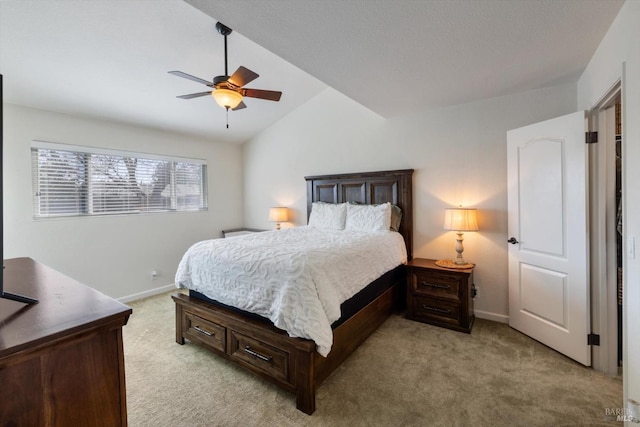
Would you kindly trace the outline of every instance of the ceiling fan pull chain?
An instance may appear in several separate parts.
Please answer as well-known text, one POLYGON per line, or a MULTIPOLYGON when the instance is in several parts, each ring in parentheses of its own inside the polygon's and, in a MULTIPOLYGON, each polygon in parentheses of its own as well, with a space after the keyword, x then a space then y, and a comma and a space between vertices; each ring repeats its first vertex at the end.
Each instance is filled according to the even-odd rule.
POLYGON ((228 130, 229 126, 228 119, 228 115, 229 107, 225 107, 226 109, 226 127, 228 130))

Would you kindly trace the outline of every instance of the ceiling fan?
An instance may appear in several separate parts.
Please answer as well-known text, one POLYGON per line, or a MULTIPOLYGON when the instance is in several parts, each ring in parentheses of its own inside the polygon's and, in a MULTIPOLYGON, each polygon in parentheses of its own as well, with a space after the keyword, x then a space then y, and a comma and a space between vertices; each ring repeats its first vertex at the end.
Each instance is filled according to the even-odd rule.
POLYGON ((276 101, 280 100, 282 92, 267 90, 244 88, 245 85, 259 77, 258 74, 242 66, 240 66, 230 77, 228 74, 227 51, 227 37, 233 30, 219 22, 216 22, 216 28, 219 33, 224 36, 225 70, 224 75, 214 77, 212 82, 191 75, 180 71, 170 71, 168 73, 206 85, 213 89, 208 91, 177 96, 177 98, 184 99, 190 99, 208 95, 212 95, 218 105, 228 110, 239 110, 247 107, 243 101, 243 97, 248 97, 276 101))

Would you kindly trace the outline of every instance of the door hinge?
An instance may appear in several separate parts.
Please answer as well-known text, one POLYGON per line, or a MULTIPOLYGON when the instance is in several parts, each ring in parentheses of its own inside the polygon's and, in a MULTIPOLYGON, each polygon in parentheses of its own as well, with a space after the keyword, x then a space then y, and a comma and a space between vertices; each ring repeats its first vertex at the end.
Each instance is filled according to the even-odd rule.
POLYGON ((591 333, 587 335, 587 344, 591 346, 599 346, 600 344, 600 335, 591 333))
POLYGON ((590 131, 585 133, 585 141, 587 144, 596 143, 598 142, 598 132, 596 131, 590 131))

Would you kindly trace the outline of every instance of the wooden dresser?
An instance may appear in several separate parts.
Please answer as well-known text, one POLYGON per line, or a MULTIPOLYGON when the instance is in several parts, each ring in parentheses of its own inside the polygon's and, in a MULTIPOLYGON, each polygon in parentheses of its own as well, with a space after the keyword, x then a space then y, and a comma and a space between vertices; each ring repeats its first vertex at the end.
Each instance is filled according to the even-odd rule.
POLYGON ((0 299, 0 426, 127 426, 124 362, 122 330, 132 310, 128 307, 54 270, 27 258, 4 260, 4 290, 38 299, 40 303, 31 305, 0 299))
POLYGON ((407 318, 463 332, 470 333, 475 318, 473 307, 474 288, 473 281, 473 268, 463 269, 450 269, 437 266, 434 260, 416 258, 409 262, 407 266, 407 318))

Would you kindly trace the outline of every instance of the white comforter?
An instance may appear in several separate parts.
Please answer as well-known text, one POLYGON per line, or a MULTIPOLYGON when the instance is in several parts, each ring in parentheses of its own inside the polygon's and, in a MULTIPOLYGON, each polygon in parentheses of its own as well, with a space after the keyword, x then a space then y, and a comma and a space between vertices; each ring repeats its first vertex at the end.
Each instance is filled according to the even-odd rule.
POLYGON ((176 286, 194 290, 220 302, 268 318, 279 328, 287 331, 290 336, 306 338, 315 341, 318 353, 325 356, 330 352, 333 337, 330 325, 340 317, 340 304, 351 297, 373 280, 407 260, 406 249, 402 236, 396 232, 369 233, 341 230, 327 230, 305 226, 195 243, 183 256, 176 274, 176 286))

